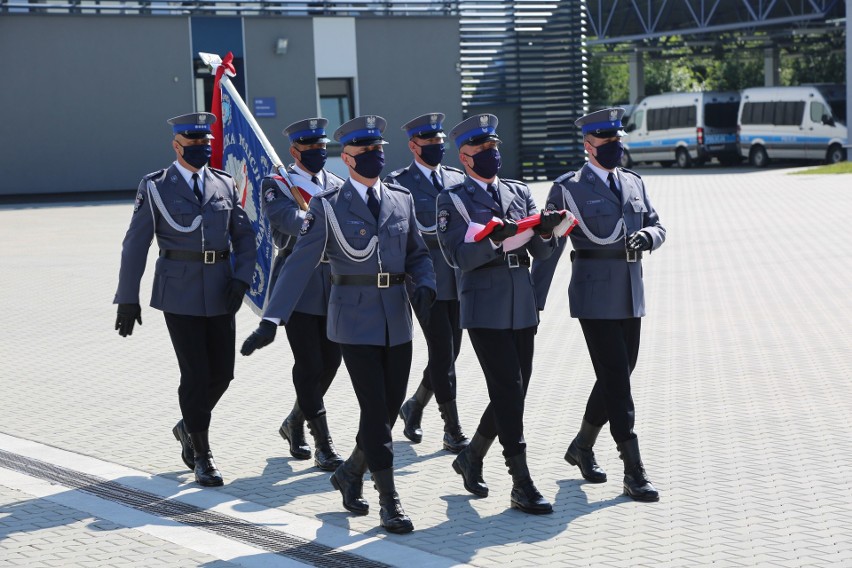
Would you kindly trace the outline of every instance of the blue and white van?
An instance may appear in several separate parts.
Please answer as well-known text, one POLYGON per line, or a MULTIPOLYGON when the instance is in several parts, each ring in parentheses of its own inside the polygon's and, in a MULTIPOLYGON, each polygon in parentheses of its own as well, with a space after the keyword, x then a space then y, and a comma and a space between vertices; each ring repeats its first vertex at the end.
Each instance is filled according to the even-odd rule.
POLYGON ((692 92, 688 93, 667 93, 645 97, 634 109, 625 127, 627 134, 622 140, 625 150, 622 166, 629 167, 634 163, 658 161, 666 168, 676 162, 682 168, 702 164, 716 157, 722 164, 729 165, 741 162, 736 139, 737 115, 739 100, 739 92, 692 92))
POLYGON ((740 153, 755 167, 764 167, 773 159, 818 160, 833 164, 846 159, 845 146, 849 138, 846 123, 846 89, 844 85, 804 85, 802 86, 749 88, 742 91, 738 120, 740 153))

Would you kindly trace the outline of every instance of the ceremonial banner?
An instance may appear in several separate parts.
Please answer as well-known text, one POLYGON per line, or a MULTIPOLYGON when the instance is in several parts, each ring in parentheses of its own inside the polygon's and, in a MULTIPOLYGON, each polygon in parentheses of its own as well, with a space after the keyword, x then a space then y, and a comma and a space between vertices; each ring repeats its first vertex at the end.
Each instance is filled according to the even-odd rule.
MULTIPOLYGON (((254 273, 246 297, 250 307, 256 314, 261 315, 265 303, 274 250, 271 232, 268 222, 261 214, 261 179, 273 171, 278 160, 273 151, 268 151, 268 143, 233 85, 225 74, 234 75, 230 62, 231 58, 230 52, 215 70, 217 74, 214 90, 213 112, 218 118, 217 125, 221 125, 221 154, 214 153, 215 158, 221 157, 221 167, 234 177, 241 201, 256 235, 257 254, 254 273)), ((210 162, 215 166, 216 158, 210 162)))

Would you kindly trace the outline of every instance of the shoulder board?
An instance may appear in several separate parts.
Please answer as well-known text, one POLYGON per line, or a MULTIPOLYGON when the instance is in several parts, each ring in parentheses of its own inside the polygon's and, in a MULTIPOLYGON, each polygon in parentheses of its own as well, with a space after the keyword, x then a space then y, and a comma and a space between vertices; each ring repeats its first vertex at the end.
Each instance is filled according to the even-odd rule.
POLYGON ((388 177, 397 177, 403 173, 408 169, 406 168, 401 168, 396 170, 395 170, 389 174, 388 173, 388 177))
POLYGON ((229 178, 233 177, 227 171, 220 169, 207 166, 210 171, 224 176, 229 178))
POLYGON ((465 187, 465 183, 461 182, 452 186, 446 187, 445 186, 445 191, 457 192, 459 189, 463 189, 465 187))
POLYGON ((325 170, 326 175, 341 182, 345 182, 345 180, 339 176, 327 170, 325 170))
POLYGON ((148 174, 143 177, 144 180, 149 180, 154 178, 159 177, 167 170, 165 169, 161 169, 154 172, 148 174))
POLYGON ((319 192, 314 195, 314 197, 326 197, 331 195, 337 192, 340 188, 338 187, 334 188, 333 186, 333 188, 329 188, 319 192))
POLYGON ((410 191, 406 188, 398 184, 392 183, 385 183, 386 187, 393 190, 398 191, 405 193, 410 193, 410 191))
POLYGON ((632 174, 633 175, 636 177, 641 179, 641 176, 637 173, 636 172, 626 168, 619 168, 621 171, 632 174))
POLYGON ((554 183, 561 183, 570 179, 575 176, 576 172, 572 171, 570 171, 560 176, 554 180, 554 183))
POLYGON ((457 173, 463 174, 465 173, 461 170, 457 168, 449 166, 442 165, 440 166, 444 169, 457 173))
POLYGON ((522 185, 526 185, 524 182, 517 180, 506 178, 502 178, 501 176, 500 181, 508 183, 518 184, 522 185))

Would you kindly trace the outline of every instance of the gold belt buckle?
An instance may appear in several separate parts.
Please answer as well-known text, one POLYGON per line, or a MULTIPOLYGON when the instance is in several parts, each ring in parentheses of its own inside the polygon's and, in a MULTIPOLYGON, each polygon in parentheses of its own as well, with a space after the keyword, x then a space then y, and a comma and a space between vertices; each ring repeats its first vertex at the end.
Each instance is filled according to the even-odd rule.
POLYGON ((205 250, 203 253, 203 260, 204 264, 214 264, 216 261, 216 251, 205 250))
POLYGON ((377 278, 377 288, 389 288, 390 284, 390 273, 382 272, 383 273, 378 273, 377 278))

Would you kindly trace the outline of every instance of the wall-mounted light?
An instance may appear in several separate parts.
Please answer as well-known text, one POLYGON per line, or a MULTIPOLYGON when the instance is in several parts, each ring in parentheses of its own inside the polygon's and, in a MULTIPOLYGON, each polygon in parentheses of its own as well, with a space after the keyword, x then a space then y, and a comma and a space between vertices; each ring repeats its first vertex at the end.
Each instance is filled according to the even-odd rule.
POLYGON ((287 53, 288 45, 288 38, 279 38, 277 41, 275 51, 279 55, 283 55, 287 53))

